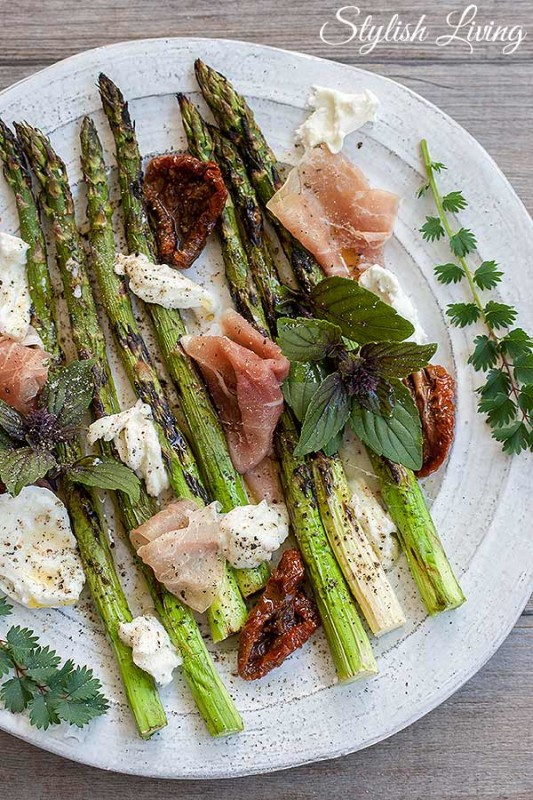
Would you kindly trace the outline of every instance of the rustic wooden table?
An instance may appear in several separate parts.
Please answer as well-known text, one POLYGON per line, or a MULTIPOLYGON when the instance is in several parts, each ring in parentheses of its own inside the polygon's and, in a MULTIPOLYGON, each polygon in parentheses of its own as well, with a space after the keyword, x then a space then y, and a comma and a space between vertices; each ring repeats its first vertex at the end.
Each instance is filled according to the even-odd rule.
MULTIPOLYGON (((302 51, 371 69, 406 84, 448 112, 481 142, 508 176, 529 211, 533 211, 533 31, 529 28, 533 0, 486 0, 478 5, 477 22, 524 26, 528 36, 514 53, 503 55, 501 43, 477 43, 472 54, 464 41, 437 48, 435 38, 448 32, 446 14, 465 10, 466 2, 429 3, 424 0, 398 0, 394 3, 360 3, 362 17, 372 11, 375 23, 386 24, 396 12, 403 21, 415 22, 425 13, 429 33, 427 41, 408 44, 384 43, 362 56, 357 42, 334 46, 322 42, 319 33, 324 22, 331 20, 342 3, 305 0, 225 0, 217 4, 209 0, 96 0, 86 4, 75 0, 0 0, 0 89, 60 59, 89 48, 127 39, 167 36, 201 36, 241 39, 302 51)), ((98 800, 105 797, 159 800, 170 796, 262 800, 266 798, 377 798, 423 800, 533 800, 533 694, 529 690, 533 668, 533 607, 530 603, 503 647, 474 679, 446 703, 418 723, 372 749, 337 760, 272 775, 230 781, 169 783, 108 774, 59 759, 0 732, 0 795, 15 800, 98 800)), ((338 41, 351 32, 347 25, 331 24, 326 37, 338 41)))

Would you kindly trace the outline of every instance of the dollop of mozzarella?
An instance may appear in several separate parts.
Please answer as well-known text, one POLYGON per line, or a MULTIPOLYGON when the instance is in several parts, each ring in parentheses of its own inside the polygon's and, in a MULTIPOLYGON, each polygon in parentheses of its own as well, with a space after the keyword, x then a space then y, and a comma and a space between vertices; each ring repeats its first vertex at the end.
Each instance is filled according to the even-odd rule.
POLYGON ((130 623, 121 623, 119 627, 119 636, 123 643, 132 648, 132 657, 134 662, 139 668, 153 676, 156 682, 162 686, 168 685, 171 681, 174 669, 181 664, 182 660, 174 648, 167 633, 157 618, 151 615, 144 615, 134 618, 130 623))
POLYGON ((67 510, 59 498, 51 491, 43 487, 27 486, 15 497, 5 494, 0 495, 0 591, 28 608, 65 606, 75 603, 80 596, 85 580, 81 559, 78 553, 67 510))
POLYGON ((287 511, 283 504, 271 505, 264 500, 258 504, 237 507, 225 514, 220 523, 220 530, 223 553, 232 566, 239 569, 252 568, 259 566, 263 561, 269 561, 287 537, 289 532, 289 523, 287 511))
POLYGON ((296 140, 302 143, 306 151, 320 144, 325 144, 332 153, 338 153, 342 149, 345 137, 360 128, 366 123, 376 119, 379 102, 378 98, 369 90, 353 94, 342 92, 337 90, 319 86, 314 86, 308 102, 313 111, 307 119, 296 131, 296 140))
POLYGON ((21 239, 15 236, 0 232, 0 333, 18 341, 24 340, 30 324, 31 304, 26 269, 26 262, 29 245, 21 239))
POLYGON ((397 277, 388 269, 376 264, 371 266, 362 273, 358 281, 360 285, 377 295, 382 301, 390 305, 403 317, 412 323, 415 329, 412 339, 419 344, 427 342, 427 336, 420 323, 417 311, 412 301, 403 289, 397 277))
POLYGON ((178 270, 163 264, 156 264, 152 262, 143 254, 133 255, 118 254, 115 264, 115 272, 120 275, 126 275, 129 279, 130 288, 133 293, 146 302, 159 305, 171 309, 200 309, 211 314, 215 311, 215 302, 211 293, 198 284, 187 278, 178 270))
POLYGON ((379 499, 379 485, 368 456, 361 442, 348 428, 345 433, 339 454, 343 464, 350 489, 352 493, 351 504, 355 512, 357 520, 385 570, 390 569, 399 556, 399 545, 396 536, 396 526, 387 512, 381 504, 379 499))
POLYGON ((147 490, 151 495, 156 497, 169 486, 158 435, 154 425, 151 407, 139 399, 134 406, 117 414, 103 417, 90 425, 88 432, 88 442, 93 445, 99 438, 108 441, 113 440, 117 448, 121 460, 145 480, 147 490))

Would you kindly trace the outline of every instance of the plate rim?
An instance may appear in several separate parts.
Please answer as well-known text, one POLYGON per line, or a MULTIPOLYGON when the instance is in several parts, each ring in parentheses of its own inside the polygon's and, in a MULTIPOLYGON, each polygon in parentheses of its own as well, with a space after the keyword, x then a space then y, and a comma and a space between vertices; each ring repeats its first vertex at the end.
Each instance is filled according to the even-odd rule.
MULTIPOLYGON (((83 747, 79 746, 72 750, 60 740, 50 739, 43 742, 36 740, 35 732, 31 728, 27 731, 16 730, 17 716, 0 710, 0 729, 38 748, 75 762, 110 772, 176 780, 212 780, 268 773, 341 757, 367 748, 394 735, 420 719, 443 703, 470 680, 491 658, 509 635, 527 604, 533 588, 533 565, 530 581, 524 581, 524 591, 516 600, 504 626, 496 639, 491 641, 486 652, 455 680, 445 686, 441 692, 434 694, 422 710, 418 709, 404 721, 358 746, 349 746, 313 757, 296 758, 290 757, 274 766, 239 768, 233 772, 221 771, 205 775, 200 771, 184 775, 142 768, 142 763, 137 769, 128 762, 117 767, 103 765, 95 758, 82 756, 83 747)), ((294 50, 241 40, 209 37, 179 37, 157 37, 128 40, 100 46, 79 52, 51 64, 24 77, 0 91, 0 101, 10 92, 27 82, 102 52, 132 50, 171 43, 215 43, 224 47, 234 45, 257 51, 271 51, 302 59, 333 65, 364 75, 368 74, 399 87, 425 106, 438 113, 474 146, 504 183, 527 217, 533 230, 533 222, 524 203, 494 159, 471 133, 438 106, 398 81, 371 70, 294 50)))

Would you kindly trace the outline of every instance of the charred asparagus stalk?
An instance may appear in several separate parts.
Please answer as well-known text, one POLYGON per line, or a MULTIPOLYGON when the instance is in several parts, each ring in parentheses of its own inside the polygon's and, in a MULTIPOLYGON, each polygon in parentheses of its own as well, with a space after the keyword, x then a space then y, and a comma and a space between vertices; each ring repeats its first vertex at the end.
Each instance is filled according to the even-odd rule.
MULTIPOLYGON (((138 668, 132 660, 131 649, 121 642, 118 632, 121 623, 131 621, 132 617, 112 559, 107 532, 103 526, 103 512, 95 495, 65 479, 62 487, 92 599, 97 609, 117 661, 125 692, 141 736, 147 738, 166 725, 166 718, 152 677, 138 668)), ((57 335, 57 323, 49 275, 45 240, 24 159, 17 142, 10 130, 0 120, 0 155, 6 180, 14 192, 19 217, 21 237, 29 244, 27 269, 32 305, 32 323, 52 357, 55 367, 62 362, 63 356, 57 335)), ((62 446, 61 460, 73 462, 82 456, 81 442, 62 446)))
MULTIPOLYGON (((248 500, 242 479, 233 466, 222 427, 201 377, 179 343, 186 330, 179 311, 153 304, 148 304, 147 308, 152 320, 159 346, 169 373, 178 393, 180 406, 191 434, 191 444, 210 497, 219 501, 224 512, 237 506, 247 504, 248 500)), ((148 220, 142 195, 142 164, 136 137, 127 106, 119 89, 104 75, 100 75, 99 82, 102 102, 115 140, 119 182, 126 229, 126 236, 130 252, 143 254, 152 261, 156 261, 156 245, 148 220)), ((248 595, 260 590, 269 575, 265 565, 254 570, 228 571, 226 584, 228 596, 236 579, 243 594, 248 595)), ((238 287, 242 268, 235 263, 234 283, 238 287)), ((243 604, 241 626, 245 617, 245 609, 243 604)), ((236 602, 238 595, 235 586, 233 593, 236 602)), ((234 243, 228 238, 228 249, 234 243)))
MULTIPOLYGON (((281 469, 282 482, 292 525, 305 561, 338 676, 340 681, 347 681, 375 673, 377 669, 368 638, 362 625, 347 585, 336 561, 323 526, 314 492, 314 481, 309 460, 295 457, 294 452, 298 436, 291 414, 287 409, 281 417, 276 436, 276 448, 281 469)), ((209 160, 214 157, 214 145, 210 133, 195 108, 184 96, 180 95, 179 100, 183 121, 191 152, 198 158, 209 160)), ((258 326, 261 331, 269 328, 265 313, 258 326)), ((239 237, 239 229, 235 228, 235 236, 239 237)), ((241 243, 245 259, 246 254, 241 243)))
MULTIPOLYGON (((454 575, 414 474, 406 469, 395 471, 394 466, 384 459, 379 459, 380 467, 377 471, 383 496, 386 500, 389 512, 400 534, 400 540, 417 585, 425 588, 422 595, 428 611, 433 614, 458 607, 466 600, 454 575), (406 508, 405 501, 407 496, 412 500, 406 508), (390 479, 393 472, 397 478, 390 479)), ((261 202, 265 207, 281 183, 276 159, 257 124, 251 110, 244 99, 223 76, 197 59, 195 66, 197 78, 203 94, 221 129, 239 149, 244 160, 252 183, 261 202)), ((276 220, 272 219, 287 257, 304 292, 309 291, 324 277, 321 268, 313 257, 276 220)))

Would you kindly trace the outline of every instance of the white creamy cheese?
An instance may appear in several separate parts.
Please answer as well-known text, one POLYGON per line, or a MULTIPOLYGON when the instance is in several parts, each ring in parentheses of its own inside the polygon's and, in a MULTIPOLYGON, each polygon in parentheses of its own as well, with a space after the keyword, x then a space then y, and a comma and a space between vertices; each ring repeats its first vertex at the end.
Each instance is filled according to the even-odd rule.
POLYGON ((258 567, 263 561, 271 560, 273 554, 287 538, 289 531, 288 515, 284 505, 270 505, 264 500, 258 504, 237 507, 225 514, 220 523, 220 529, 223 551, 226 558, 233 567, 241 569, 258 567))
POLYGON ((419 344, 427 342, 427 336, 420 323, 417 311, 410 297, 406 294, 396 276, 388 269, 376 264, 365 270, 361 275, 358 282, 362 286, 375 294, 384 302, 390 305, 403 317, 412 323, 415 329, 412 339, 419 344))
POLYGON ((0 495, 0 590, 16 601, 29 608, 44 607, 55 607, 73 604, 77 601, 82 590, 85 580, 81 559, 78 553, 67 510, 59 498, 50 490, 42 487, 27 486, 15 497, 5 494, 0 495))
POLYGON ((366 123, 376 119, 379 100, 369 89, 359 93, 351 94, 320 86, 314 86, 308 101, 309 105, 314 110, 307 119, 296 131, 296 140, 302 143, 306 151, 321 144, 326 144, 332 153, 338 153, 342 149, 345 137, 360 128, 366 123))
POLYGON ((391 518, 379 501, 379 484, 374 474, 370 460, 362 444, 352 431, 347 428, 345 432, 339 454, 344 466, 349 486, 352 493, 351 504, 355 512, 357 520, 371 545, 378 556, 384 569, 390 569, 399 556, 399 546, 396 536, 396 528, 391 518))
POLYGON ((15 236, 0 232, 0 333, 19 341, 25 338, 30 322, 31 304, 26 269, 26 261, 29 245, 21 239, 15 236))
POLYGON ((211 293, 198 284, 187 278, 178 270, 163 264, 154 264, 144 255, 127 255, 119 254, 116 259, 115 266, 115 272, 120 275, 126 275, 129 279, 130 288, 133 293, 146 302, 160 305, 170 309, 201 309, 212 314, 215 308, 215 302, 211 293))
POLYGON ((119 627, 119 636, 123 643, 132 648, 132 657, 135 664, 144 671, 152 675, 157 683, 164 686, 171 682, 174 669, 181 664, 182 660, 174 648, 167 633, 157 618, 151 615, 144 615, 134 618, 130 623, 121 623, 119 627))
POLYGON ((169 486, 158 435, 153 422, 153 416, 150 406, 138 400, 134 406, 122 412, 104 417, 92 423, 88 431, 88 442, 93 445, 97 440, 114 441, 121 460, 145 480, 148 493, 156 497, 169 486))

